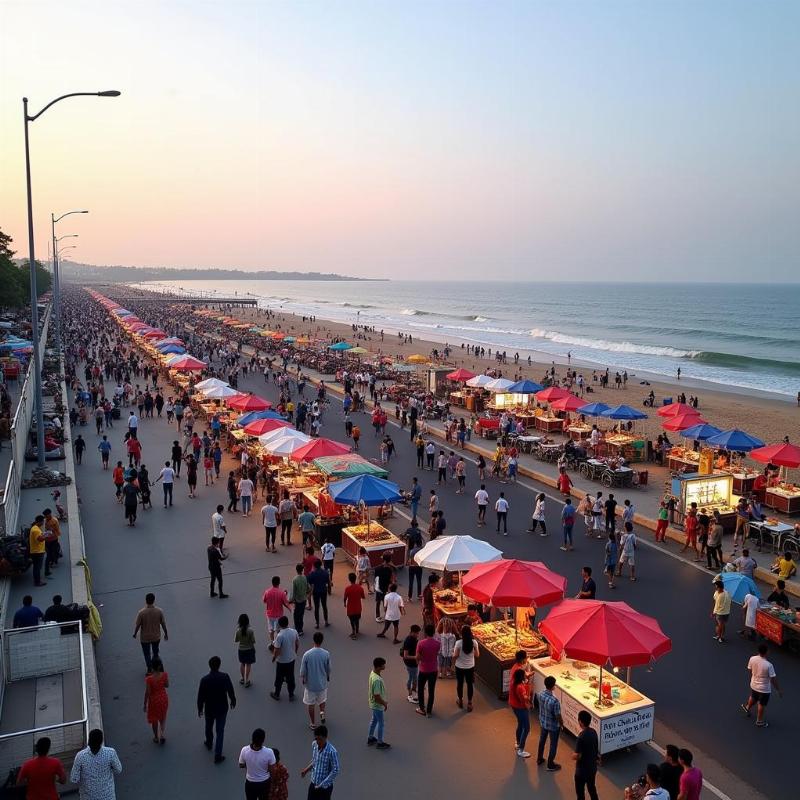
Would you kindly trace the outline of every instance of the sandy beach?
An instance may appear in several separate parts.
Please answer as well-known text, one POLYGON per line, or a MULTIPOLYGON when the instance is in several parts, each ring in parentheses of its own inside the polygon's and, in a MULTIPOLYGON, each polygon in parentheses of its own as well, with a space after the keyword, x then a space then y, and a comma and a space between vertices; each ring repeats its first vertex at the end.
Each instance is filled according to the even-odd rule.
MULTIPOLYGON (((591 384, 592 365, 574 362, 570 365, 582 374, 595 391, 587 396, 587 402, 601 401, 613 406, 623 403, 640 409, 650 391, 654 391, 657 407, 663 397, 675 397, 681 392, 700 397, 699 410, 704 419, 722 429, 739 428, 761 438, 767 443, 774 443, 787 436, 796 441, 800 414, 800 408, 792 401, 762 392, 723 391, 701 381, 671 381, 641 373, 629 377, 627 388, 618 390, 611 385, 605 389, 600 388, 599 383, 591 384), (641 380, 648 380, 650 385, 640 385, 641 380)), ((528 351, 520 351, 520 363, 515 365, 509 352, 508 364, 499 365, 494 358, 477 359, 458 344, 451 343, 452 352, 446 363, 455 367, 464 367, 476 373, 498 369, 504 377, 518 376, 540 381, 553 360, 549 355, 531 352, 533 364, 527 365, 528 351)), ((270 309, 269 328, 297 335, 303 334, 322 339, 338 337, 354 342, 354 333, 350 325, 317 318, 313 324, 300 316, 270 309)), ((380 332, 359 333, 358 344, 374 354, 384 354, 403 359, 413 354, 429 355, 435 349, 442 350, 442 343, 414 337, 412 344, 405 344, 395 333, 386 330, 382 342, 380 332)), ((636 424, 649 438, 655 439, 662 430, 656 410, 644 409, 651 417, 636 424)), ((246 320, 265 324, 264 310, 233 308, 230 315, 246 320)), ((555 360, 556 376, 563 375, 568 367, 564 361, 555 360)), ((677 434, 669 433, 671 441, 680 441, 677 434)), ((599 375, 602 368, 596 366, 599 375)))

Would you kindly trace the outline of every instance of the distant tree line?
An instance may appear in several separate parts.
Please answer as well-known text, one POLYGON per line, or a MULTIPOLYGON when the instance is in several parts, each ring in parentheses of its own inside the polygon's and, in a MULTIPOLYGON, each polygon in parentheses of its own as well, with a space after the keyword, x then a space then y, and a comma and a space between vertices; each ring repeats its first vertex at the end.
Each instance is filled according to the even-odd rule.
MULTIPOLYGON (((11 248, 12 238, 0 229, 0 308, 17 308, 28 305, 30 301, 30 280, 29 263, 27 259, 20 262, 14 260, 15 253, 11 248)), ((40 261, 36 260, 37 294, 39 296, 51 290, 51 275, 40 261)))

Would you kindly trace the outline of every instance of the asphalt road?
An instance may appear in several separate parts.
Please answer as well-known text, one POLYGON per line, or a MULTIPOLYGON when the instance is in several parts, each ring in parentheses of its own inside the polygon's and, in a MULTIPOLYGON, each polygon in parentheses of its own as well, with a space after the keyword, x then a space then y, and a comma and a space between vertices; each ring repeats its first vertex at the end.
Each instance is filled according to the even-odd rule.
MULTIPOLYGON (((209 599, 205 551, 210 533, 209 517, 218 501, 227 503, 224 482, 209 488, 200 485, 198 499, 187 498, 184 480, 176 484, 175 507, 166 510, 160 507, 160 488, 153 492, 154 508, 140 513, 136 529, 128 528, 115 501, 110 472, 104 474, 85 430, 89 448, 77 476, 96 603, 101 604, 105 631, 97 647, 104 721, 108 742, 119 750, 126 771, 118 782, 118 797, 123 800, 157 794, 169 778, 178 797, 225 798, 243 794, 236 757, 254 727, 263 726, 291 771, 290 797, 306 796, 305 782, 297 775, 310 753, 310 733, 302 704, 277 703, 268 697, 274 674, 263 633, 261 594, 274 573, 288 584, 301 549, 297 545, 266 555, 259 517, 228 516, 230 559, 224 564, 227 600, 209 599), (216 768, 202 745, 203 727, 194 707, 197 684, 211 655, 221 655, 224 669, 238 678, 234 633, 237 616, 247 611, 258 633, 258 657, 251 690, 236 686, 240 703, 230 714, 226 734, 227 763, 216 768), (144 666, 139 645, 131 638, 134 617, 151 589, 166 613, 171 638, 161 648, 171 684, 166 746, 154 746, 142 710, 144 666)), ((710 574, 645 546, 637 551, 638 583, 622 580, 612 592, 602 579, 602 541, 585 539, 581 521, 575 527, 575 552, 561 552, 558 525, 559 504, 548 503, 548 539, 525 533, 533 503, 531 484, 503 485, 510 506, 510 536, 496 535, 492 525, 478 529, 472 496, 478 487, 476 469, 469 465, 466 495, 458 496, 452 483, 438 489, 450 532, 489 539, 508 556, 540 560, 569 578, 569 593, 577 593, 582 565, 594 567, 600 599, 623 599, 642 612, 656 616, 673 641, 673 651, 650 670, 634 669, 633 684, 656 702, 656 742, 690 746, 701 756, 696 763, 730 798, 783 795, 793 748, 789 714, 796 660, 776 650, 771 655, 789 698, 770 705, 770 729, 757 730, 738 708, 748 693, 746 663, 754 648, 733 634, 724 645, 712 640, 710 574)), ((520 797, 532 789, 547 798, 574 797, 569 754, 574 740, 566 733, 558 753, 565 770, 553 776, 513 756, 513 721, 509 710, 479 683, 475 714, 466 715, 455 707, 452 682, 439 681, 435 719, 420 719, 404 699, 404 672, 394 644, 375 638, 370 616, 364 613, 362 639, 350 642, 340 594, 345 564, 339 561, 331 607, 332 627, 324 630, 334 665, 328 713, 331 739, 341 753, 343 770, 334 795, 364 796, 377 790, 387 800, 426 795, 442 780, 448 793, 467 798, 520 797), (389 698, 386 738, 394 747, 385 753, 366 750, 366 680, 375 654, 387 657, 389 698)), ((599 785, 601 798, 616 798, 646 762, 660 757, 644 744, 627 753, 615 753, 605 760, 599 785)), ((168 455, 173 433, 164 420, 144 420, 140 427, 145 462, 153 476, 168 455)), ((406 487, 419 474, 425 497, 435 481, 430 473, 418 473, 407 433, 391 428, 398 452, 391 464, 391 478, 406 487)), ((339 403, 334 399, 321 434, 344 441, 339 403)), ((276 390, 257 375, 239 383, 274 399, 276 390)), ((123 458, 124 420, 112 432, 112 459, 123 458)), ((366 416, 361 451, 370 458, 378 454, 366 416)), ((404 624, 419 620, 419 606, 411 607, 404 624)), ((407 522, 398 516, 389 527, 404 529, 407 522)), ((501 487, 488 481, 493 503, 501 487)), ((312 646, 307 633, 300 650, 312 646)))

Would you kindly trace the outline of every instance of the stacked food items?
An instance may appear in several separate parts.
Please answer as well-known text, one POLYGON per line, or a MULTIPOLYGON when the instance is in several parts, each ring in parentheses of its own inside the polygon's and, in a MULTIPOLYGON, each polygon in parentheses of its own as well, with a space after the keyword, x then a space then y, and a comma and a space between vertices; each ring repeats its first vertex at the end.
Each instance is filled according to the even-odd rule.
POLYGON ((503 621, 498 621, 475 625, 472 629, 475 637, 485 649, 489 651, 498 659, 502 661, 513 661, 517 651, 524 648, 532 658, 547 653, 547 645, 543 639, 531 631, 516 630, 510 623, 503 621))

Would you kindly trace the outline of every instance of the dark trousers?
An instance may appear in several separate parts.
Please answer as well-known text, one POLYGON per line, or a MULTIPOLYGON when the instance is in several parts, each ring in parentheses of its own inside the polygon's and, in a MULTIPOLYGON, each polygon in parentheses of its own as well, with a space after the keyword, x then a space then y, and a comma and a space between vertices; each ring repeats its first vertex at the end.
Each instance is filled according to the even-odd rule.
POLYGON ((268 779, 264 781, 252 782, 246 779, 245 782, 245 800, 268 800, 270 780, 268 779))
POLYGON ((294 662, 282 663, 276 661, 276 671, 274 689, 276 695, 280 695, 283 683, 286 682, 288 693, 290 698, 294 696, 295 689, 294 662))
POLYGON ((173 491, 173 483, 163 483, 164 506, 168 505, 166 504, 172 505, 173 491))
POLYGON ((409 582, 408 587, 408 596, 410 600, 413 595, 413 588, 416 580, 417 586, 417 597, 421 596, 422 591, 421 587, 423 568, 419 566, 409 566, 408 571, 408 578, 409 582))
POLYGON ((292 524, 293 520, 291 518, 287 520, 281 520, 281 545, 287 545, 291 544, 291 534, 292 524))
POLYGON ((315 592, 313 596, 314 613, 316 625, 319 626, 320 620, 319 613, 321 604, 322 608, 324 621, 328 622, 327 598, 327 594, 319 594, 315 592))
POLYGON ((224 740, 224 732, 226 721, 227 709, 216 712, 205 711, 205 743, 210 747, 213 743, 215 756, 221 756, 222 752, 224 740), (216 743, 214 740, 214 733, 216 736, 216 743))
POLYGON ((711 546, 713 545, 707 545, 706 551, 707 561, 707 566, 710 570, 712 567, 712 557, 715 563, 713 567, 720 569, 722 565, 722 549, 721 545, 711 546))
POLYGON ((417 451, 417 468, 422 469, 424 465, 424 450, 421 452, 417 451))
POLYGON ((45 543, 46 552, 45 565, 45 574, 46 576, 50 574, 50 567, 56 565, 58 561, 60 552, 60 545, 58 540, 50 541, 45 543))
POLYGON ((504 532, 507 532, 507 512, 498 511, 496 512, 497 518, 497 530, 499 533, 501 524, 502 522, 504 532))
POLYGON ((598 795, 595 783, 597 772, 595 771, 588 772, 584 770, 576 769, 574 779, 577 800, 585 800, 585 793, 587 789, 591 800, 598 800, 598 795))
POLYGON ((427 455, 426 453, 426 458, 427 468, 433 471, 434 467, 434 456, 432 455, 427 455))
POLYGON ((471 703, 473 698, 474 686, 474 667, 465 669, 457 667, 455 668, 457 685, 457 696, 459 700, 463 700, 463 688, 465 681, 467 688, 467 700, 471 703))
POLYGON ((435 689, 437 678, 437 672, 419 672, 418 677, 418 696, 419 708, 424 710, 429 714, 432 712, 435 695, 435 689), (427 705, 425 699, 425 691, 427 685, 428 692, 427 705))
POLYGON ((238 497, 235 495, 229 495, 229 503, 227 507, 228 512, 236 512, 237 510, 238 497))
POLYGON ((302 634, 304 626, 304 614, 306 606, 306 600, 294 603, 293 616, 294 627, 298 634, 302 634))
POLYGON ((555 760, 560 730, 551 731, 541 728, 537 754, 537 759, 542 759, 546 740, 550 737, 550 742, 547 763, 549 765, 553 764, 555 760))
POLYGON ((351 626, 351 630, 354 635, 358 635, 360 628, 360 622, 361 614, 349 614, 348 616, 351 626))
POLYGON ((272 548, 275 546, 276 536, 276 527, 265 527, 265 542, 267 548, 272 548))
POLYGON ((615 526, 616 520, 615 516, 608 516, 607 514, 605 521, 605 529, 607 533, 610 532, 615 531, 615 526))
POLYGON ((223 578, 221 568, 218 568, 213 570, 209 570, 210 574, 210 592, 213 596, 215 592, 215 584, 218 584, 219 592, 221 595, 223 592, 223 578))
MULTIPOLYGON (((334 559, 329 559, 331 560, 325 559, 327 560, 323 560, 323 566, 329 573, 330 579, 332 584, 333 575, 334 571, 334 559)), ((330 587, 329 589, 329 595, 330 593, 330 587)))
POLYGON ((172 467, 174 471, 176 476, 180 476, 180 468, 182 461, 181 459, 172 459, 172 467))
POLYGON ((313 785, 309 785, 307 800, 330 800, 331 796, 332 796, 333 786, 327 788, 315 787, 313 785))
POLYGON ((153 642, 140 642, 146 664, 147 670, 150 671, 152 666, 152 659, 159 656, 159 650, 160 640, 153 642))
POLYGON ((437 482, 439 483, 446 482, 447 478, 447 472, 446 467, 438 467, 438 475, 437 482))
POLYGON ((31 557, 33 568, 33 576, 35 585, 41 584, 41 571, 45 556, 45 553, 32 553, 31 557))
POLYGON ((375 597, 376 619, 382 617, 383 605, 383 601, 386 593, 376 590, 375 593, 375 597))

